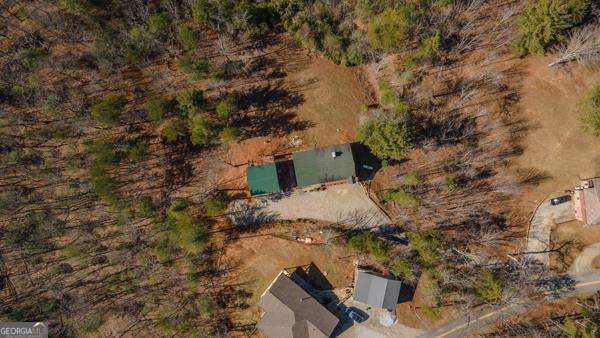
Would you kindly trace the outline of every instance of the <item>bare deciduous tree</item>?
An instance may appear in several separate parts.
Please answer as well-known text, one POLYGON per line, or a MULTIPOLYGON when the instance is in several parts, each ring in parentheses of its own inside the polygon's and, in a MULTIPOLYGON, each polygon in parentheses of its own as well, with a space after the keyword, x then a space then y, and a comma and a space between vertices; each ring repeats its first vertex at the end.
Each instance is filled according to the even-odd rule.
POLYGON ((552 67, 571 61, 585 62, 584 63, 600 61, 600 24, 594 23, 595 24, 590 24, 570 34, 566 42, 558 48, 555 61, 549 64, 548 67, 552 67))

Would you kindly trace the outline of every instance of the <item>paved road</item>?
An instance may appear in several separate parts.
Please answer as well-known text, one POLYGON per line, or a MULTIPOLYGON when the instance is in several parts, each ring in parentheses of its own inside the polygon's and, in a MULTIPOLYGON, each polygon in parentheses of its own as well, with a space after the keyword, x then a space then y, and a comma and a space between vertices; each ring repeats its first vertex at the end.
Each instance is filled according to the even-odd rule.
POLYGON ((522 302, 502 307, 497 307, 467 316, 461 319, 439 327, 420 336, 423 337, 462 337, 472 332, 485 327, 497 321, 517 314, 524 313, 532 307, 545 302, 567 297, 591 293, 600 290, 600 269, 589 273, 573 276, 576 282, 573 290, 566 290, 561 292, 557 295, 549 295, 543 301, 534 302, 527 300, 523 300, 522 302))
MULTIPOLYGON (((300 219, 315 219, 344 224, 354 227, 372 227, 391 224, 390 220, 368 196, 361 184, 339 184, 322 190, 306 192, 301 191, 295 192, 288 196, 277 199, 269 198, 256 199, 253 204, 254 212, 260 212, 261 219, 285 219, 289 220, 300 219)), ((234 222, 240 226, 248 220, 247 212, 242 212, 247 206, 241 205, 246 201, 239 201, 229 210, 234 222)))
MULTIPOLYGON (((528 257, 539 261, 546 265, 549 265, 549 253, 544 251, 549 250, 551 229, 554 225, 566 222, 575 219, 573 208, 571 202, 564 203, 553 206, 549 204, 549 199, 546 199, 537 207, 531 220, 528 233, 527 244, 524 252, 529 252, 528 257)), ((554 194, 550 197, 555 197, 560 194, 554 194)))

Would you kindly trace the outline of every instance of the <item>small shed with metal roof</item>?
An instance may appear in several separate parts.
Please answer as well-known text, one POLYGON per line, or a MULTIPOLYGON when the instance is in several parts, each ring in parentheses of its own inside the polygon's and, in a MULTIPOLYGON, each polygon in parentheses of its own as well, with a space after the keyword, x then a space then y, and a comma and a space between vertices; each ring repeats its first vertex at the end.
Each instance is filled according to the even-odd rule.
POLYGON ((249 165, 246 172, 248 186, 251 195, 255 196, 281 192, 277 171, 277 167, 275 161, 270 163, 256 164, 249 165))
POLYGON ((398 302, 401 286, 401 281, 395 279, 389 278, 371 271, 361 270, 357 270, 353 299, 366 304, 390 310, 393 310, 398 302))

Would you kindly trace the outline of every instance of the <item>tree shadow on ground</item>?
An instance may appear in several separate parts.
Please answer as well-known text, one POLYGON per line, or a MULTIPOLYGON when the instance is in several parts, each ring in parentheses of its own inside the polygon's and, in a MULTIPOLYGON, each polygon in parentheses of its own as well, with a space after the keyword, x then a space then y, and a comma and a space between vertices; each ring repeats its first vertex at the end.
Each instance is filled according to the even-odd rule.
POLYGON ((296 278, 300 278, 304 280, 309 283, 314 290, 319 291, 332 290, 334 287, 327 279, 321 270, 312 262, 307 265, 308 266, 297 267, 292 274, 292 279, 296 278))
POLYGON ((423 146, 432 142, 437 146, 457 144, 464 141, 475 141, 477 134, 475 120, 470 117, 464 117, 456 115, 446 116, 442 118, 422 115, 415 115, 411 121, 414 140, 415 144, 423 146))
POLYGON ((239 125, 244 131, 244 137, 252 137, 272 135, 277 136, 284 135, 294 131, 304 130, 313 126, 315 123, 308 121, 300 121, 296 119, 297 114, 290 110, 298 106, 305 101, 303 95, 284 88, 279 84, 273 85, 270 84, 265 86, 256 86, 251 88, 240 94, 238 104, 242 110, 252 110, 244 115, 237 121, 239 125))
POLYGON ((357 142, 355 142, 350 144, 355 161, 355 163, 357 176, 360 181, 369 181, 373 179, 378 171, 382 168, 381 161, 374 155, 371 152, 366 146, 357 142))
POLYGON ((340 212, 337 217, 337 221, 334 225, 338 227, 342 227, 346 229, 365 229, 382 226, 390 225, 391 221, 387 220, 385 215, 380 210, 368 208, 370 209, 358 209, 351 211, 340 212))
POLYGON ((413 285, 403 282, 401 286, 400 291, 398 298, 397 303, 400 303, 409 302, 413 300, 415 291, 416 291, 416 287, 413 285))
POLYGON ((254 107, 258 109, 266 109, 272 106, 276 106, 282 109, 288 109, 293 108, 304 102, 304 98, 303 95, 296 92, 293 92, 283 87, 281 83, 269 84, 262 86, 253 86, 241 93, 237 103, 241 109, 247 109, 251 107, 254 107))
POLYGON ((263 136, 280 136, 288 134, 292 132, 305 130, 316 125, 312 122, 308 121, 300 121, 296 120, 297 114, 293 112, 285 111, 277 109, 272 109, 268 110, 260 111, 250 116, 245 116, 242 120, 240 124, 244 130, 243 135, 244 138, 258 137, 263 136))
POLYGON ((241 232, 248 231, 256 231, 258 226, 262 224, 278 220, 279 214, 267 211, 262 203, 251 204, 243 200, 235 200, 228 211, 228 216, 237 229, 241 232))

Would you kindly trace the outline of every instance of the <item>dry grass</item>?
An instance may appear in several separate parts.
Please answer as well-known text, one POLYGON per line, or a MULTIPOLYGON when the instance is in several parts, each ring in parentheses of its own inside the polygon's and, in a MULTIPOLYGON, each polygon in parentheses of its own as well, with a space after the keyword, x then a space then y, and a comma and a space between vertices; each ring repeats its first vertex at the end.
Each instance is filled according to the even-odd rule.
POLYGON ((295 74, 290 74, 288 81, 292 83, 311 83, 301 92, 304 96, 305 102, 297 108, 298 119, 312 121, 314 126, 298 134, 304 140, 304 146, 322 146, 355 141, 360 106, 368 101, 366 92, 357 79, 357 73, 354 69, 338 66, 322 58, 316 58, 311 61, 307 68, 295 74))
POLYGON ((523 200, 530 205, 535 205, 551 192, 564 189, 569 189, 582 178, 600 175, 600 140, 583 131, 582 125, 578 120, 580 113, 577 108, 577 101, 596 83, 600 82, 600 71, 573 64, 561 69, 551 69, 546 66, 550 57, 530 56, 524 64, 525 74, 520 92, 521 96, 519 106, 523 117, 528 123, 529 130, 522 142, 524 153, 513 161, 520 167, 537 169, 552 177, 524 193, 523 200))
POLYGON ((265 230, 253 235, 243 236, 235 242, 229 245, 226 249, 224 260, 228 262, 237 262, 238 266, 233 277, 239 283, 244 284, 245 289, 253 293, 247 302, 251 306, 247 309, 239 312, 236 318, 242 322, 254 321, 258 319, 259 311, 257 304, 262 293, 281 270, 285 268, 307 265, 312 262, 325 274, 329 282, 336 288, 351 286, 354 270, 353 258, 352 254, 347 248, 334 245, 309 245, 269 235, 274 232, 290 231, 294 228, 308 227, 308 224, 296 224, 284 230, 282 225, 278 225, 276 230, 265 230))

